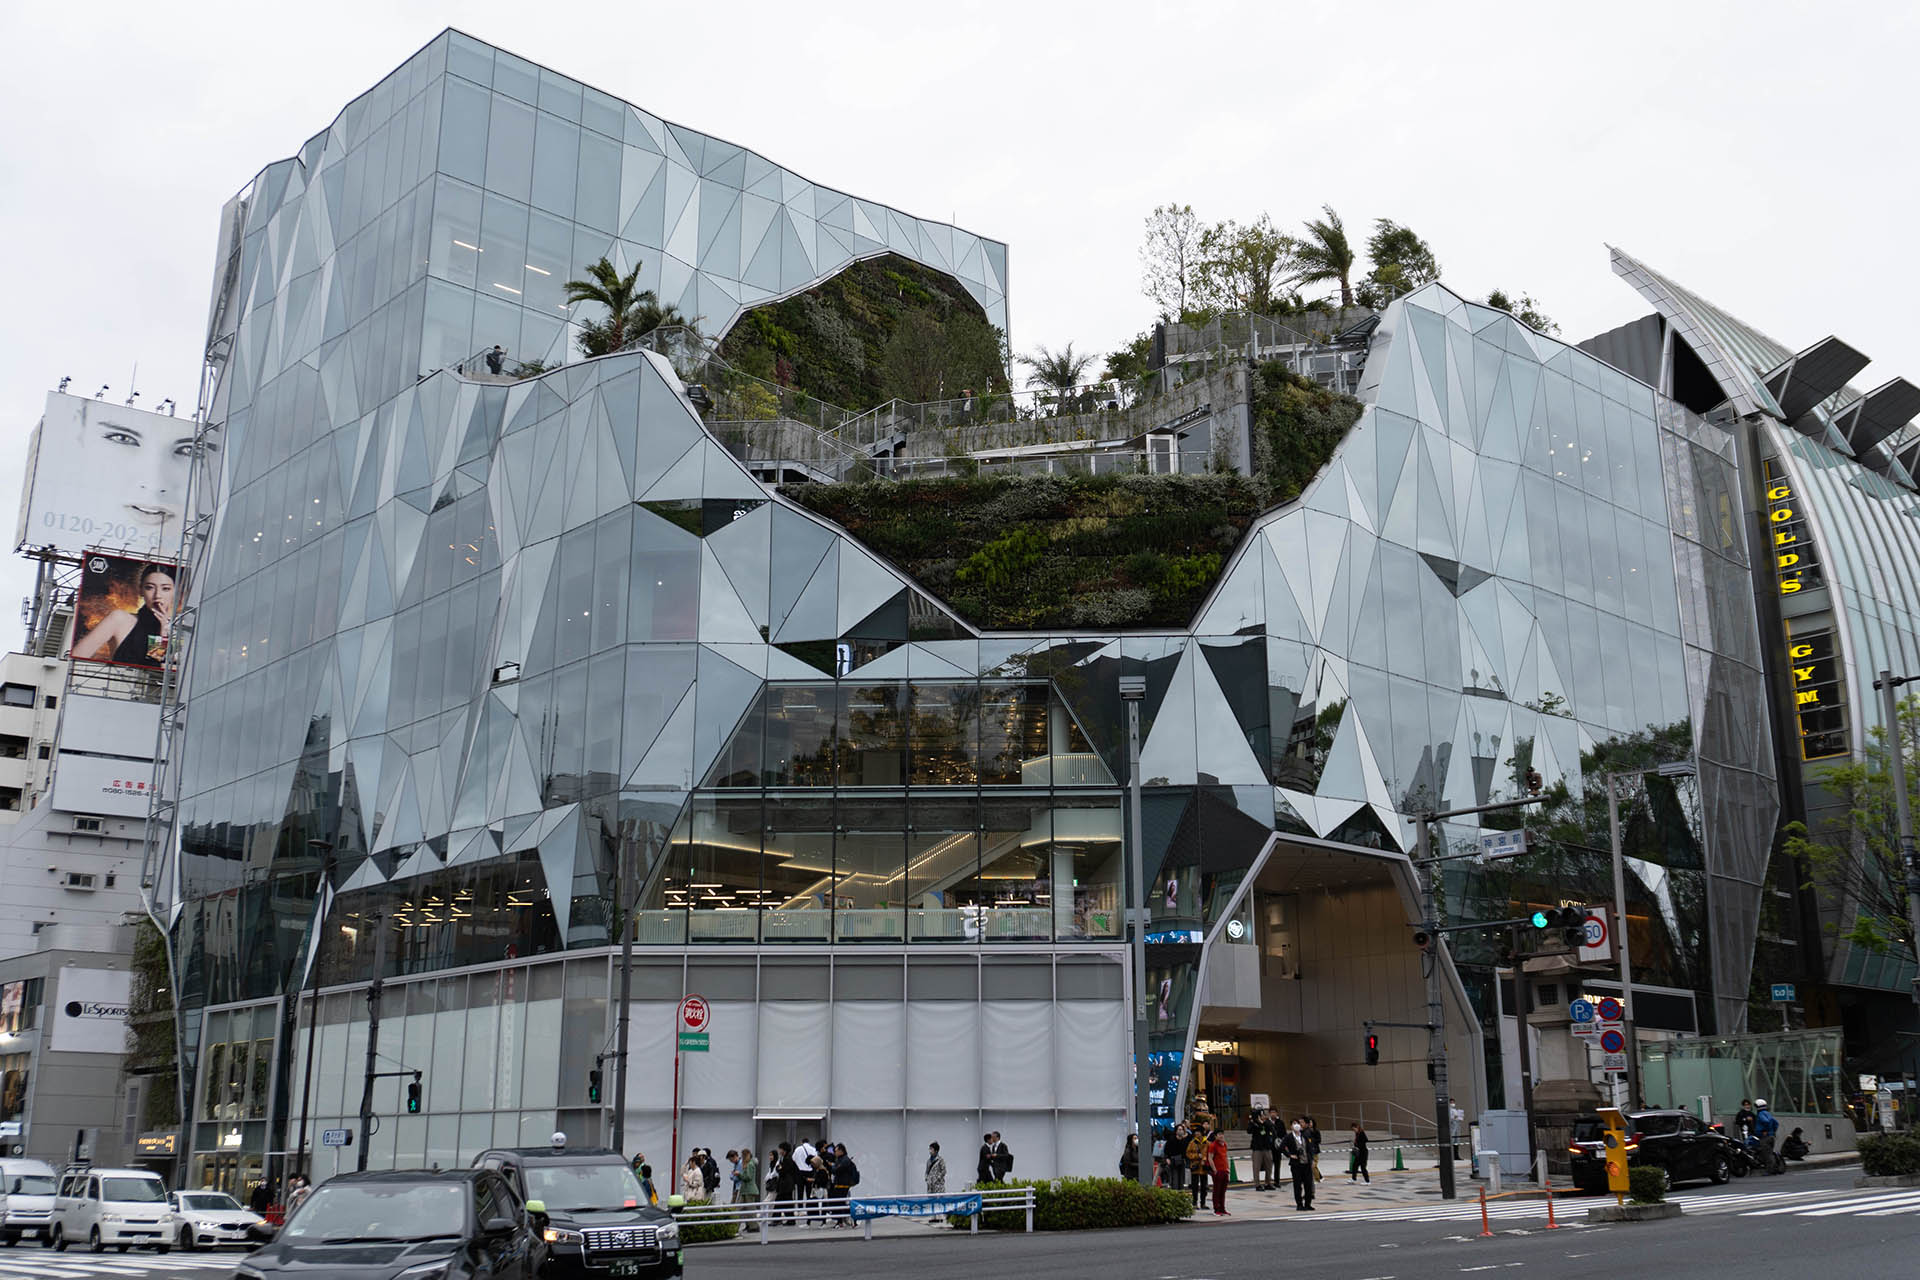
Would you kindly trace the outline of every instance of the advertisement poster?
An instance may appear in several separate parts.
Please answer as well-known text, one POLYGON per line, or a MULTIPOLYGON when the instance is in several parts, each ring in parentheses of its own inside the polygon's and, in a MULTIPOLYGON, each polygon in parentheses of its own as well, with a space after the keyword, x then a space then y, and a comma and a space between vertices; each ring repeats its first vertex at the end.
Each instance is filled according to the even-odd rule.
MULTIPOLYGON (((100 757, 60 751, 56 758, 50 803, 55 811, 131 819, 146 819, 151 806, 151 780, 153 767, 150 761, 100 757)), ((150 736, 144 744, 131 744, 151 753, 153 741, 150 736)))
POLYGON ((195 423, 191 420, 55 392, 49 394, 45 412, 32 437, 15 548, 49 546, 73 554, 104 545, 142 556, 176 552, 180 544, 182 514, 194 445, 195 423))
POLYGON ((132 976, 128 971, 66 967, 59 971, 56 990, 49 1007, 50 1050, 61 1052, 123 1054, 126 1050, 126 1024, 132 976))
POLYGON ((185 596, 184 570, 170 562, 94 553, 84 557, 76 602, 75 639, 70 656, 77 661, 89 661, 159 670, 169 659, 174 617, 185 596))

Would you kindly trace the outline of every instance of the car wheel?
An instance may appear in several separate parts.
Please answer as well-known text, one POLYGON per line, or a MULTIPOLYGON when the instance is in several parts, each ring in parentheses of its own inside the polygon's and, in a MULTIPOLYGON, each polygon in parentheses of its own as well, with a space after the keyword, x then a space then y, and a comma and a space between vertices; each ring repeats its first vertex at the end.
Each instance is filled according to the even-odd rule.
POLYGON ((130 1248, 130 1244, 118 1244, 116 1247, 118 1253, 123 1254, 127 1253, 130 1248))
POLYGON ((90 1252, 97 1254, 104 1251, 104 1243, 97 1225, 90 1228, 88 1240, 88 1247, 90 1252))
POLYGON ((193 1251, 197 1249, 197 1242, 193 1229, 185 1226, 180 1233, 179 1242, 182 1249, 186 1251, 193 1251))
POLYGON ((156 1245, 155 1250, 157 1254, 164 1255, 168 1254, 171 1248, 171 1244, 163 1242, 156 1245))
POLYGON ((18 1238, 16 1234, 11 1232, 4 1233, 4 1245, 7 1247, 14 1247, 18 1238))
POLYGON ((50 1234, 47 1238, 48 1246, 57 1251, 64 1251, 67 1247, 67 1243, 62 1226, 56 1223, 52 1228, 50 1234))
POLYGON ((1731 1170, 1729 1162, 1725 1155, 1716 1155, 1710 1175, 1711 1182, 1715 1185, 1724 1185, 1730 1180, 1731 1170))

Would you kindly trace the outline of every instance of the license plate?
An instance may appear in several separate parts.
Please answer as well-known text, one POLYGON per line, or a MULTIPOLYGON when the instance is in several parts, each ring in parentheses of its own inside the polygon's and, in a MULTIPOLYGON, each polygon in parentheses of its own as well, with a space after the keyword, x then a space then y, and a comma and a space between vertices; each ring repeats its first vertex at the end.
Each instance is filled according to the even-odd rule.
POLYGON ((617 1259, 610 1262, 610 1273, 614 1276, 638 1276, 641 1272, 641 1265, 638 1261, 627 1259, 617 1259))

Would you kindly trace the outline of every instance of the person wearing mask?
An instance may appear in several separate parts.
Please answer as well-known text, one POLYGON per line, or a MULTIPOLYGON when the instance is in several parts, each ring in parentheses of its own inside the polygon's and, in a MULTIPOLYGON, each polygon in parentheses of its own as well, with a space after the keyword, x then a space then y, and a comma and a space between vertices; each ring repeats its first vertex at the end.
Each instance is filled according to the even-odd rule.
POLYGON ((860 1182, 860 1174, 846 1146, 839 1144, 830 1172, 830 1199, 842 1202, 836 1226, 851 1227, 850 1202, 852 1191, 860 1182))
POLYGON ((1224 1136, 1219 1130, 1214 1130, 1210 1135, 1207 1146, 1207 1160, 1212 1188, 1213 1216, 1229 1216, 1225 1206, 1225 1194, 1229 1179, 1229 1155, 1224 1136))
POLYGON ((1314 1191, 1312 1161, 1303 1122, 1296 1119, 1280 1140, 1279 1150, 1288 1161, 1296 1210, 1312 1210, 1314 1191))
POLYGON ((1128 1134, 1119 1161, 1119 1172, 1122 1180, 1138 1182, 1140 1166, 1140 1149, 1137 1135, 1128 1134))
POLYGON ((1265 1110, 1255 1110, 1249 1122, 1248 1128, 1252 1165, 1253 1189, 1257 1191, 1272 1191, 1278 1189, 1274 1151, 1276 1127, 1270 1113, 1265 1110))
POLYGON ((1370 1175, 1368 1171, 1368 1137, 1362 1125, 1357 1121, 1352 1127, 1352 1148, 1349 1164, 1349 1174, 1350 1182, 1360 1179, 1370 1183, 1370 1175))

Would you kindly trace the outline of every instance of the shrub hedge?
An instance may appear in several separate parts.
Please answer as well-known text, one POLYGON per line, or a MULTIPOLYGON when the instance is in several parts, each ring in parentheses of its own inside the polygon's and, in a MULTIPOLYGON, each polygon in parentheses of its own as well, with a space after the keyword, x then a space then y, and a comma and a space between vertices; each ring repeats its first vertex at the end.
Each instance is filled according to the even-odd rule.
POLYGON ((1863 1173, 1868 1176, 1905 1176, 1920 1175, 1920 1133, 1899 1133, 1865 1135, 1858 1138, 1857 1147, 1861 1155, 1863 1173))
POLYGON ((735 1239, 740 1235, 741 1225, 737 1222, 702 1222, 698 1220, 703 1216, 717 1211, 710 1200, 689 1201, 676 1216, 679 1224, 681 1241, 687 1244, 707 1243, 735 1239))
MULTIPOLYGON (((1031 1187, 1035 1190, 1034 1229, 1039 1232, 1155 1225, 1183 1220, 1193 1215, 1195 1207, 1187 1193, 1160 1187, 1144 1188, 1135 1182, 1111 1177, 1096 1177, 981 1184, 986 1190, 1031 1187)), ((995 1210, 981 1214, 981 1226, 988 1230, 1025 1231, 1025 1210, 995 1210)), ((952 1226, 965 1227, 970 1221, 963 1215, 949 1218, 952 1226)))
POLYGON ((1629 1196, 1635 1203, 1656 1204, 1664 1202, 1668 1188, 1668 1178, 1665 1170, 1655 1166, 1634 1166, 1629 1169, 1629 1196))

